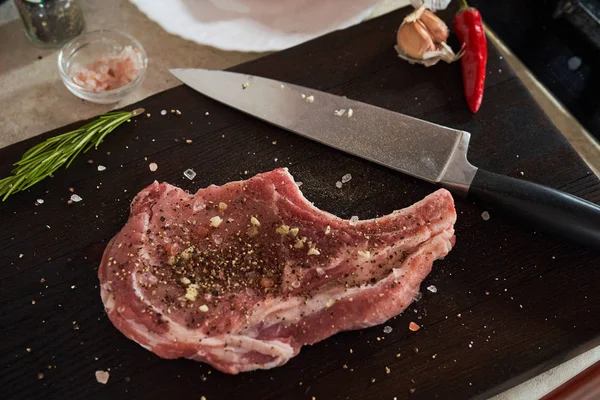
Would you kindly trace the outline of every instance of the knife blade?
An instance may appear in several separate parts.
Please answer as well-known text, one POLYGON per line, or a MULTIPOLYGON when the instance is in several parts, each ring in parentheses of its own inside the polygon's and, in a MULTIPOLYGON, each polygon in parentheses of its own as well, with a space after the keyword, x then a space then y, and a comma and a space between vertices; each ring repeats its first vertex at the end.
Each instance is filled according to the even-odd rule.
POLYGON ((531 226, 588 246, 600 247, 600 206, 572 195, 546 186, 485 171, 474 166, 467 159, 470 133, 435 124, 378 107, 321 91, 257 76, 223 71, 199 69, 170 69, 171 73, 187 85, 208 97, 287 130, 326 145, 401 172, 447 188, 453 192, 480 202, 531 226))
POLYGON ((465 194, 477 170, 465 158, 470 137, 469 133, 441 126, 371 105, 323 92, 260 77, 229 72, 198 69, 171 69, 172 73, 184 83, 207 96, 265 121, 321 143, 429 182, 440 184, 465 194))

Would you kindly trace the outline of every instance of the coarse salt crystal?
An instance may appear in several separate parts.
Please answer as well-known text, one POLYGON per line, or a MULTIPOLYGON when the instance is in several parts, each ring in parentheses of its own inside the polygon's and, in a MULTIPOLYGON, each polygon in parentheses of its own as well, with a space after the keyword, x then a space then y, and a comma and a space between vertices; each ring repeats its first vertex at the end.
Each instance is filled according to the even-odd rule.
POLYGON ((386 334, 388 334, 392 332, 393 330, 394 329, 390 326, 386 326, 383 328, 383 332, 386 334))
POLYGON ((36 200, 38 204, 43 204, 44 202, 44 200, 42 199, 38 199, 36 200))
POLYGON ((488 221, 490 218, 490 214, 486 211, 484 211, 481 215, 481 216, 484 221, 488 221))
POLYGON ((418 292, 415 296, 413 300, 416 302, 420 301, 422 299, 423 295, 421 292, 418 292))
POLYGON ((163 109, 164 110, 161 110, 160 114, 163 115, 163 116, 167 114, 167 111, 163 109))
POLYGON ((299 181, 295 183, 297 184, 296 185, 299 187, 301 187, 303 184, 303 182, 299 181))
POLYGON ((95 376, 98 383, 105 384, 108 382, 109 378, 109 372, 100 370, 98 370, 95 372, 95 376))
POLYGON ((301 285, 302 284, 298 281, 293 281, 291 284, 291 286, 295 288, 299 288, 301 285))
POLYGON ((155 163, 150 163, 149 166, 150 171, 154 172, 158 169, 158 165, 155 163))
POLYGON ((350 225, 354 226, 359 221, 359 217, 357 216, 352 216, 349 221, 350 225))
POLYGON ((248 82, 244 82, 242 85, 242 86, 243 89, 247 89, 249 87, 249 83, 248 82))
POLYGON ((205 305, 200 306, 199 309, 202 312, 208 312, 209 310, 208 306, 204 304, 205 305))
POLYGON ((301 94, 301 96, 304 100, 306 98, 305 94, 301 94))
POLYGON ((433 293, 437 293, 437 289, 436 286, 432 285, 431 285, 427 287, 427 291, 428 290, 433 293))
POLYGON ((97 170, 101 172, 102 171, 106 170, 106 167, 102 165, 98 165, 97 168, 97 170))
POLYGON ((420 328, 421 327, 417 324, 413 322, 410 322, 409 325, 409 330, 413 331, 414 332, 418 331, 420 328))
POLYGON ((345 183, 349 182, 352 178, 351 174, 347 173, 349 174, 345 174, 341 179, 341 182, 344 183, 345 183))
POLYGON ((342 188, 342 183, 341 181, 337 181, 336 184, 335 184, 337 188, 342 188))
POLYGON ((351 109, 349 109, 347 114, 348 118, 351 118, 353 115, 353 109, 349 108, 351 109))
POLYGON ((70 198, 71 201, 75 202, 79 202, 83 199, 81 197, 76 194, 72 194, 70 198))
POLYGON ((188 169, 183 172, 185 173, 183 173, 186 178, 190 180, 193 180, 197 174, 192 169, 188 169))
POLYGON ((95 61, 87 65, 82 65, 75 62, 70 69, 70 77, 74 83, 88 90, 96 92, 101 92, 116 89, 126 85, 131 82, 139 75, 143 65, 143 60, 140 51, 130 46, 126 46, 118 53, 114 50, 112 54, 106 55, 102 55, 95 61))
POLYGON ((325 275, 325 270, 323 268, 319 267, 318 268, 317 266, 316 271, 319 276, 321 276, 325 275))

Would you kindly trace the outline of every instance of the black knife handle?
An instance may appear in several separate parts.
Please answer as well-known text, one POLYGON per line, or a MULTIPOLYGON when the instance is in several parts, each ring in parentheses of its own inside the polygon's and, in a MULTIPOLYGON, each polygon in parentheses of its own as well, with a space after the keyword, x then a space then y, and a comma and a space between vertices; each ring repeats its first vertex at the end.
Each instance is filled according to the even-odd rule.
POLYGON ((600 248, 600 206, 564 192, 541 185, 509 177, 478 169, 468 191, 468 198, 487 204, 504 214, 509 215, 532 227, 583 245, 600 248))

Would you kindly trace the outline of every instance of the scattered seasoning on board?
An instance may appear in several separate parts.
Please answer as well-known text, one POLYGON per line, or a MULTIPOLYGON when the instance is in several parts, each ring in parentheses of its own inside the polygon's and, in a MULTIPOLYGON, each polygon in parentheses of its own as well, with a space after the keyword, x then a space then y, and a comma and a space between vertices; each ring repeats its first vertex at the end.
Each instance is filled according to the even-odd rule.
POLYGON ((414 332, 418 331, 421 327, 417 324, 413 322, 410 322, 409 325, 409 329, 414 332))
POLYGON ((149 168, 151 172, 155 172, 158 168, 158 165, 155 163, 150 163, 149 166, 149 168))
POLYGON ((95 373, 95 376, 98 383, 105 384, 108 382, 110 375, 109 377, 109 372, 101 370, 97 370, 95 373))

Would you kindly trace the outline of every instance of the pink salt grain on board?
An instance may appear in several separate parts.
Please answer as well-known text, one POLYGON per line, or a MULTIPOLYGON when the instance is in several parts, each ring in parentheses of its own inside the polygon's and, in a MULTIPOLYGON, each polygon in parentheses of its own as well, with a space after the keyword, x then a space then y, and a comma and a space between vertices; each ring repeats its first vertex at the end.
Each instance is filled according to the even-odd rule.
POLYGON ((143 61, 141 53, 130 46, 126 46, 120 52, 108 56, 102 55, 94 62, 85 66, 80 64, 74 65, 71 71, 71 77, 73 82, 85 89, 96 92, 100 92, 117 89, 130 83, 138 76, 143 66, 143 61))

